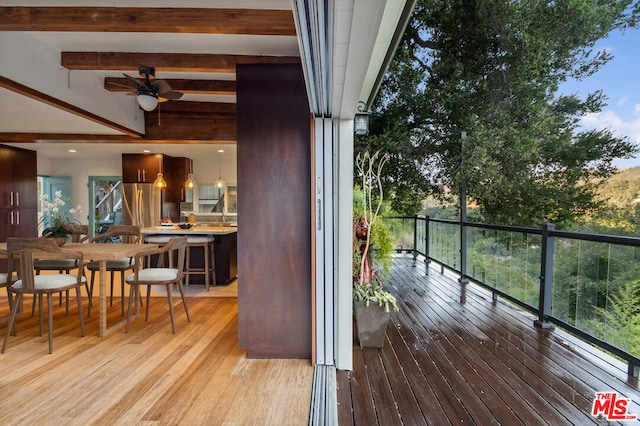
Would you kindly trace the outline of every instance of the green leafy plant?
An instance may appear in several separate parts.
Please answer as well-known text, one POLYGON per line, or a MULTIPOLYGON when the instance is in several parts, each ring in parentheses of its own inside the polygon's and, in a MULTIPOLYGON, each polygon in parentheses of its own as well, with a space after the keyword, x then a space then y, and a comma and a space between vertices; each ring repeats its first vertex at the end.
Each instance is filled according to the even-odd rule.
POLYGON ((395 297, 387 291, 382 288, 382 283, 376 278, 374 278, 371 283, 367 283, 362 285, 355 285, 353 291, 353 299, 356 301, 365 302, 366 306, 370 306, 370 303, 375 303, 384 308, 385 312, 389 312, 391 308, 395 311, 398 311, 397 303, 395 297))
POLYGON ((389 157, 387 154, 382 155, 378 152, 372 155, 367 152, 357 155, 356 167, 361 179, 360 184, 354 191, 353 255, 353 300, 365 302, 367 306, 372 302, 384 307, 387 312, 392 308, 398 310, 395 297, 383 289, 381 275, 387 275, 391 267, 392 239, 391 233, 384 223, 378 217, 382 206, 383 194, 380 178, 382 169, 389 157), (371 267, 378 265, 379 269, 371 267))

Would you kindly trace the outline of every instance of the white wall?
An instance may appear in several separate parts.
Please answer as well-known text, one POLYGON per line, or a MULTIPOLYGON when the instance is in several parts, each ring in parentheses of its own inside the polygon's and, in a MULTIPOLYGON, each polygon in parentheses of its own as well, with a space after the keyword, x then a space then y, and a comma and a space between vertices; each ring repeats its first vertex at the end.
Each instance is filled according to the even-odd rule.
POLYGON ((80 204, 83 212, 74 218, 83 223, 87 223, 90 209, 90 205, 88 199, 88 176, 121 176, 122 170, 121 159, 117 157, 101 159, 78 159, 68 158, 63 160, 57 159, 43 158, 38 156, 38 174, 48 176, 71 176, 73 185, 72 203, 74 206, 80 204))

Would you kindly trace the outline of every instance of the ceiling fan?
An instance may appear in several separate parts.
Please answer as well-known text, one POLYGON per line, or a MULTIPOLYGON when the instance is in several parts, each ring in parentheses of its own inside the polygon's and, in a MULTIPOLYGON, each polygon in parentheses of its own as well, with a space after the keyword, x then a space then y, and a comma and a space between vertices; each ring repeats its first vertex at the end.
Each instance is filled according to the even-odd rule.
POLYGON ((144 81, 130 75, 122 74, 136 85, 136 98, 140 107, 146 111, 153 111, 156 107, 158 102, 162 102, 179 99, 183 96, 183 92, 173 91, 168 83, 162 80, 155 80, 155 67, 139 66, 139 72, 140 76, 144 77, 144 81))

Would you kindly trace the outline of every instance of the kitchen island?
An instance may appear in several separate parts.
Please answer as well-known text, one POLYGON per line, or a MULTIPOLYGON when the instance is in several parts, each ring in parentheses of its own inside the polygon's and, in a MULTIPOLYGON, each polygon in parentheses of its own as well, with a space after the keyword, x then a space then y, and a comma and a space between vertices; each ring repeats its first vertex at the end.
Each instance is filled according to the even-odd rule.
MULTIPOLYGON (((166 236, 173 235, 179 236, 200 235, 209 235, 215 238, 214 246, 216 285, 226 285, 237 279, 237 228, 229 226, 211 226, 197 225, 189 229, 181 229, 177 225, 148 227, 140 229, 143 236, 154 235, 162 235, 166 236)), ((193 268, 202 268, 204 263, 202 254, 202 250, 193 250, 191 258, 187 260, 193 268)), ((204 284, 204 276, 195 276, 190 278, 190 284, 204 284)))

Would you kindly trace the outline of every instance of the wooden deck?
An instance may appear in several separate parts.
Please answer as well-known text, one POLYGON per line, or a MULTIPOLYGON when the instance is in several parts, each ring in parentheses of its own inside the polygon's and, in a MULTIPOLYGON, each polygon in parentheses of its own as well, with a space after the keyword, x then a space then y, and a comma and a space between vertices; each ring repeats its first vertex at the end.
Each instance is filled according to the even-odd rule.
MULTIPOLYGON (((115 424, 195 425, 246 424, 277 425, 308 423, 313 375, 313 368, 309 360, 250 360, 237 344, 237 299, 228 297, 192 297, 188 299, 192 322, 188 323, 179 299, 175 300, 176 334, 172 335, 166 299, 153 297, 149 322, 144 322, 144 315, 132 321, 129 333, 117 332, 103 338, 98 338, 98 316, 93 313, 86 323, 87 336, 81 338, 76 308, 73 304, 69 317, 64 316, 64 307, 56 307, 54 314, 54 353, 48 354, 45 317, 45 336, 38 337, 37 317, 30 316, 30 300, 25 304, 26 312, 18 321, 18 336, 10 338, 6 353, 0 356, 0 425, 58 424, 62 425, 115 424)), ((109 321, 120 319, 119 300, 114 302, 109 321)), ((6 298, 0 294, 0 316, 8 313, 6 298)), ((3 338, 7 322, 0 324, 3 338)))
POLYGON ((414 267, 412 257, 395 257, 392 273, 386 284, 398 298, 400 311, 392 314, 387 330, 386 345, 381 349, 361 349, 354 343, 354 370, 338 372, 339 425, 447 425, 492 424, 515 425, 608 424, 603 418, 597 419, 590 415, 595 391, 615 391, 632 401, 627 412, 640 415, 640 396, 637 379, 627 379, 626 365, 558 330, 543 331, 533 327, 534 316, 522 311, 503 301, 493 302, 489 293, 471 284, 461 287, 453 276, 432 268, 426 277, 424 264, 420 262, 414 267))

